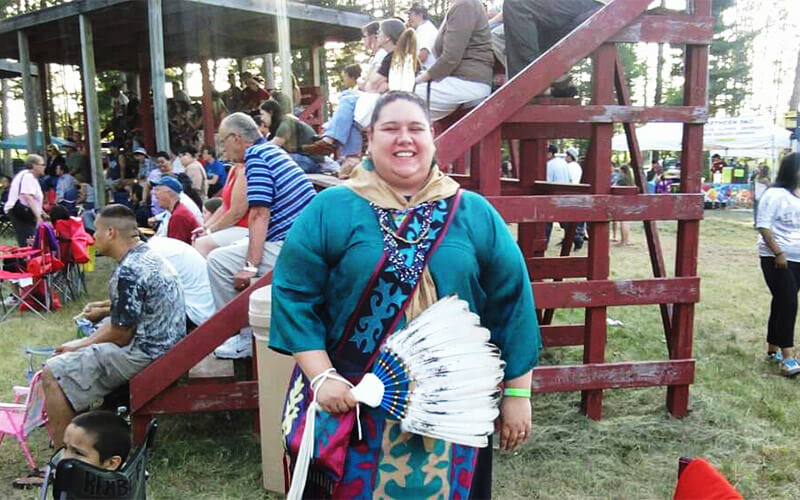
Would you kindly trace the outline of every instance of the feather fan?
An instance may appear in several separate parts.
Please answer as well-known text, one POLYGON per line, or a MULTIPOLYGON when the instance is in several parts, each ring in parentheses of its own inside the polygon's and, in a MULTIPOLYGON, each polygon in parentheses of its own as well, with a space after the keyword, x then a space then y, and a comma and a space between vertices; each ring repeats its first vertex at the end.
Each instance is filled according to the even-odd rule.
POLYGON ((501 393, 497 385, 503 380, 505 363, 501 360, 498 348, 489 342, 490 332, 479 325, 479 316, 469 311, 467 302, 451 296, 440 300, 427 309, 404 329, 391 335, 385 344, 372 369, 351 392, 358 401, 373 407, 380 407, 399 420, 404 431, 468 446, 483 447, 488 446, 488 436, 494 432, 494 421, 499 414, 498 405, 501 393))

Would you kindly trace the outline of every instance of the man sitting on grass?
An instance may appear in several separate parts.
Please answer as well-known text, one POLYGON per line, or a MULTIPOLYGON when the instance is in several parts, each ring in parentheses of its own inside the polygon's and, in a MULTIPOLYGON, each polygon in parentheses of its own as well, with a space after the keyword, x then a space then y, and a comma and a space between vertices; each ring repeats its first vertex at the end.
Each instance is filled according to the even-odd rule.
POLYGON ((49 420, 48 427, 55 446, 60 447, 64 441, 64 431, 76 413, 87 411, 93 404, 124 384, 153 361, 165 353, 186 334, 186 318, 183 307, 175 307, 185 302, 180 282, 174 269, 139 239, 134 213, 128 208, 121 205, 109 205, 103 209, 97 219, 96 248, 103 255, 113 257, 119 264, 111 276, 109 287, 110 301, 110 321, 102 324, 90 337, 68 341, 56 349, 56 355, 46 362, 42 377, 49 420))
POLYGON ((70 422, 64 433, 64 449, 61 459, 76 459, 102 469, 113 471, 119 469, 127 457, 131 447, 131 437, 129 427, 123 418, 109 411, 92 411, 77 416, 70 422))

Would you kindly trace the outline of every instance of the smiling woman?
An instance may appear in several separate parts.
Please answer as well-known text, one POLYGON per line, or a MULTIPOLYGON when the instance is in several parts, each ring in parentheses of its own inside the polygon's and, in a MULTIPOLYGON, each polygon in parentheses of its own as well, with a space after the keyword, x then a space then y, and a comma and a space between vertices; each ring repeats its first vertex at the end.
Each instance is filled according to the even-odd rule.
POLYGON ((379 101, 373 113, 372 126, 367 133, 369 144, 368 150, 375 172, 394 190, 405 196, 414 196, 427 180, 432 168, 435 149, 429 117, 421 100, 410 94, 399 92, 392 92, 379 101))
POLYGON ((399 423, 382 410, 360 407, 361 441, 355 402, 347 384, 332 377, 330 370, 355 383, 372 365, 386 338, 442 297, 458 295, 481 319, 506 364, 504 383, 506 390, 497 423, 502 449, 513 449, 529 438, 531 369, 536 365, 541 344, 529 279, 521 253, 500 215, 479 195, 461 190, 457 183, 442 173, 433 161, 435 150, 429 118, 422 98, 410 93, 390 91, 377 101, 369 134, 369 157, 343 186, 326 189, 304 210, 288 234, 273 275, 273 300, 270 348, 293 355, 298 365, 289 384, 282 428, 294 469, 312 397, 322 412, 317 414, 314 458, 304 483, 305 495, 312 498, 347 497, 427 498, 438 497, 491 497, 491 448, 474 448, 403 432, 399 423))

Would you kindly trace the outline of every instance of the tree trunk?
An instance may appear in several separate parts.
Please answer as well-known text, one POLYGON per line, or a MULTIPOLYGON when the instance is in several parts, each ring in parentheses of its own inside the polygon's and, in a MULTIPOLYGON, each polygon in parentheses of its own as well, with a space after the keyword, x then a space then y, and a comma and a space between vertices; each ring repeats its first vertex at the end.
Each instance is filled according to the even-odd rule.
MULTIPOLYGON (((8 108, 8 86, 7 79, 0 79, 0 121, 2 121, 2 136, 4 139, 8 137, 8 121, 9 117, 8 108)), ((12 169, 11 158, 9 149, 3 149, 2 154, 2 164, 0 170, 3 174, 11 176, 13 174, 12 169)))
POLYGON ((664 44, 660 43, 658 46, 657 67, 656 72, 655 93, 654 98, 654 105, 659 105, 662 103, 663 85, 663 70, 665 61, 664 56, 664 44))
MULTIPOLYGON (((665 62, 664 55, 664 44, 659 42, 658 47, 657 65, 655 86, 654 105, 658 106, 662 104, 663 86, 663 71, 665 62)), ((660 8, 666 8, 666 0, 661 0, 660 8)))
POLYGON ((794 80, 793 91, 790 99, 789 106, 789 110, 797 110, 800 105, 800 49, 798 49, 798 57, 794 80))
POLYGON ((182 67, 182 88, 183 90, 186 94, 188 97, 189 93, 188 87, 189 85, 189 65, 187 64, 182 67))

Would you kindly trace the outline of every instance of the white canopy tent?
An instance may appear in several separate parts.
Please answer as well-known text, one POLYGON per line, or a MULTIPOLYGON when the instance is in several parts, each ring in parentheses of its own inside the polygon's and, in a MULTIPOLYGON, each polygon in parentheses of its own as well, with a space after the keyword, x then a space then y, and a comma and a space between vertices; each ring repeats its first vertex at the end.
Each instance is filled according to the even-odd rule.
MULTIPOLYGON (((704 137, 704 149, 726 156, 743 156, 757 158, 772 158, 776 160, 780 151, 791 147, 790 132, 774 124, 769 117, 754 116, 750 117, 724 118, 711 118, 705 126, 704 137)), ((639 145, 642 150, 678 151, 681 147, 683 126, 679 123, 649 123, 636 129, 639 145)), ((612 148, 616 151, 628 151, 626 135, 622 133, 613 137, 612 148)))

